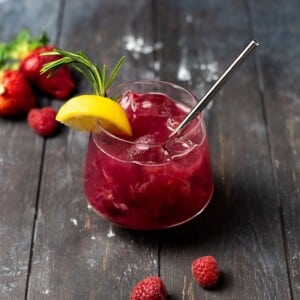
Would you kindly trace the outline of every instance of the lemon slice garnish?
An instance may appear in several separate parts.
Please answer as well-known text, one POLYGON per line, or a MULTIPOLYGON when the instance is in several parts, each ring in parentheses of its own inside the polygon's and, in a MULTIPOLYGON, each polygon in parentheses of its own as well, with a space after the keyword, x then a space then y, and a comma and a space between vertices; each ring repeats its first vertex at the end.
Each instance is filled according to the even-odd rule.
POLYGON ((131 136, 132 132, 131 127, 125 112, 121 106, 116 102, 109 98, 92 94, 94 95, 82 95, 74 97, 64 103, 59 110, 56 116, 56 120, 74 129, 84 131, 91 131, 96 128, 98 121, 102 127, 113 134, 120 135, 126 135, 131 136))

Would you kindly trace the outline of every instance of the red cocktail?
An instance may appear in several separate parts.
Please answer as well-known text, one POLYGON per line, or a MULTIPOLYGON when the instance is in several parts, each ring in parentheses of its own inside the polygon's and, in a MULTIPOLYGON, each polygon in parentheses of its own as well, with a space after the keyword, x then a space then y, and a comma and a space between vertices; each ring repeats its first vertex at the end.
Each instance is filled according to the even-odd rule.
POLYGON ((213 192, 213 179, 208 146, 204 123, 200 114, 179 136, 168 138, 170 134, 183 119, 192 107, 196 104, 197 100, 192 94, 180 87, 169 83, 157 81, 138 81, 121 84, 109 90, 107 95, 113 97, 120 94, 119 102, 126 112, 133 130, 133 135, 130 139, 115 136, 105 130, 100 126, 91 133, 87 153, 84 178, 84 190, 89 203, 100 214, 111 221, 122 226, 134 229, 159 229, 178 225, 189 220, 199 214, 206 206, 210 200, 213 192))

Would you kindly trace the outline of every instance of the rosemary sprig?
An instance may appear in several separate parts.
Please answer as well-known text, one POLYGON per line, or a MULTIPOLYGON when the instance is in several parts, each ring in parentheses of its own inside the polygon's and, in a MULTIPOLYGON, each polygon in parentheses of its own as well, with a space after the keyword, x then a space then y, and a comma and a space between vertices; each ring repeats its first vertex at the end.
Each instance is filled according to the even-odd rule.
POLYGON ((44 64, 41 70, 41 75, 49 71, 50 71, 49 76, 59 67, 65 64, 69 64, 85 76, 91 82, 94 91, 96 95, 102 96, 106 97, 106 91, 111 85, 116 78, 125 61, 125 57, 123 56, 121 57, 107 78, 107 69, 105 63, 102 67, 101 72, 98 66, 91 61, 84 52, 80 51, 74 53, 72 52, 58 49, 54 49, 53 51, 44 53, 41 55, 60 55, 61 58, 51 62, 44 64))

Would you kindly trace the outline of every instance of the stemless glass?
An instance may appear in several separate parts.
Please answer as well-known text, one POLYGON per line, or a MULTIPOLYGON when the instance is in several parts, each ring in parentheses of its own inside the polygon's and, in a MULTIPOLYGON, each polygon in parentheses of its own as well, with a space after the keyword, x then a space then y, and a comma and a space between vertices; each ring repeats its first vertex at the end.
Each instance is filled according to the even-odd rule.
MULTIPOLYGON (((205 209, 213 194, 213 178, 208 145, 204 121, 200 113, 197 118, 180 134, 163 142, 149 143, 140 139, 132 141, 113 135, 99 125, 90 135, 84 171, 84 190, 88 201, 95 211, 105 218, 121 226, 133 229, 142 230, 163 229, 181 224, 193 218, 205 209)), ((166 95, 180 106, 191 109, 197 102, 195 96, 188 91, 177 85, 160 81, 133 81, 123 83, 112 88, 108 92, 108 96, 113 97, 120 95, 129 90, 137 94, 158 93, 166 95)), ((152 124, 145 124, 146 127, 152 124)))

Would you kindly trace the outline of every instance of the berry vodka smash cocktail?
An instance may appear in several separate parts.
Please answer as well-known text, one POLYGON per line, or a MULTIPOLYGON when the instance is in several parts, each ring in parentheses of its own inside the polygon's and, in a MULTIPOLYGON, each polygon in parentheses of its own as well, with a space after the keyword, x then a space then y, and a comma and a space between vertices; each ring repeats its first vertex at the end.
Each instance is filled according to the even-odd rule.
MULTIPOLYGON (((74 117, 74 113, 65 117, 67 109, 61 108, 62 113, 58 112, 58 119, 66 124, 76 128, 85 127, 91 132, 87 152, 84 174, 84 190, 88 201, 96 212, 115 223, 133 229, 158 229, 170 227, 186 222, 200 213, 206 206, 210 200, 213 192, 213 179, 208 145, 204 123, 201 114, 195 119, 179 134, 171 138, 169 136, 196 103, 197 99, 189 92, 178 86, 170 83, 159 81, 134 81, 121 84, 110 89, 106 89, 102 95, 98 93, 96 107, 104 99, 115 99, 129 121, 130 130, 121 130, 118 112, 112 110, 108 119, 103 117, 103 109, 98 117, 90 111, 90 116, 82 115, 82 110, 76 113, 80 116, 74 117), (78 125, 79 120, 83 122, 78 125)), ((69 52, 60 52, 60 54, 69 57, 69 52)), ((83 95, 74 100, 83 102, 83 95)), ((67 101, 64 106, 69 106, 67 101)), ((74 102, 72 107, 74 111, 74 102)))
POLYGON ((84 178, 84 188, 88 200, 94 209, 109 219, 124 226, 137 229, 147 229, 162 228, 177 225, 190 219, 199 213, 207 204, 211 197, 213 189, 213 183, 208 146, 203 121, 200 117, 193 122, 181 136, 168 140, 170 134, 189 111, 189 105, 193 105, 196 101, 192 95, 177 86, 161 82, 141 81, 122 84, 111 90, 112 94, 122 94, 118 101, 126 112, 132 127, 133 134, 131 138, 124 139, 114 136, 99 126, 95 128, 91 134, 87 154, 84 178))

